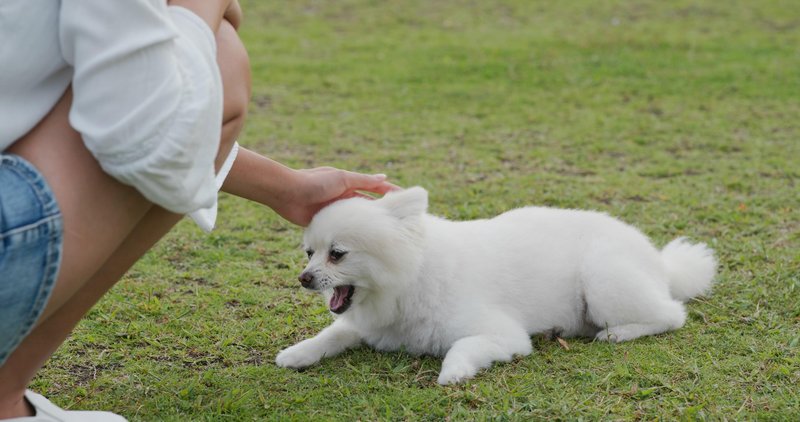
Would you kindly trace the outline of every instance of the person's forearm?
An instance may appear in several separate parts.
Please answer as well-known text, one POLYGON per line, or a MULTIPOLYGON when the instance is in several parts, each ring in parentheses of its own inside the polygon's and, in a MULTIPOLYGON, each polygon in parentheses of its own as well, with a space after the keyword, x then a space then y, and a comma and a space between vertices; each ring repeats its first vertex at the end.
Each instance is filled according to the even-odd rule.
POLYGON ((237 157, 223 185, 222 190, 240 197, 258 202, 273 208, 289 194, 297 180, 296 171, 268 158, 246 149, 240 147, 237 157))
POLYGON ((223 191, 261 203, 271 208, 287 221, 302 226, 307 226, 315 214, 324 207, 335 201, 355 197, 369 198, 360 191, 382 194, 400 188, 386 181, 386 176, 382 174, 369 175, 328 167, 319 167, 310 169, 294 170, 268 158, 246 149, 241 148, 222 187, 223 191))
POLYGON ((169 0, 168 5, 184 7, 199 16, 202 20, 206 22, 214 33, 218 31, 220 24, 227 9, 231 1, 229 0, 169 0))

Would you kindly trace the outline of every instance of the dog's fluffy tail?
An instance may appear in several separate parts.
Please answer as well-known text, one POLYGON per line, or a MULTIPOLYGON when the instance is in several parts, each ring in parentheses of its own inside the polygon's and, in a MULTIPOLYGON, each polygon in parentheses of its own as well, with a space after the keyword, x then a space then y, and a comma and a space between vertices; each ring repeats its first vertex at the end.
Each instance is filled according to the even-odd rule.
POLYGON ((672 297, 677 300, 686 301, 699 295, 707 293, 710 289, 716 273, 717 261, 714 256, 714 251, 703 243, 692 244, 685 238, 681 237, 672 241, 662 249, 661 256, 664 263, 669 281, 669 288, 672 297))

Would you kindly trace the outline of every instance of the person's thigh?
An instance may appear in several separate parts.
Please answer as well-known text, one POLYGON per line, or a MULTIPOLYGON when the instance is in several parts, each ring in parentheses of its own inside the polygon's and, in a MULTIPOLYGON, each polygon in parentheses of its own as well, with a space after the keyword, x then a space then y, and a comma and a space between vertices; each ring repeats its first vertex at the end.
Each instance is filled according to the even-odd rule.
POLYGON ((0 366, 5 361, 9 354, 30 331, 42 311, 55 283, 61 254, 62 238, 62 220, 54 195, 36 169, 19 157, 0 152, 0 366))
POLYGON ((10 147, 7 152, 21 156, 39 170, 54 193, 63 217, 63 252, 59 274, 44 313, 49 314, 52 309, 57 309, 98 270, 152 205, 133 188, 122 184, 104 173, 98 163, 85 147, 79 134, 71 128, 67 119, 71 101, 71 94, 69 90, 49 114, 29 133, 10 147))

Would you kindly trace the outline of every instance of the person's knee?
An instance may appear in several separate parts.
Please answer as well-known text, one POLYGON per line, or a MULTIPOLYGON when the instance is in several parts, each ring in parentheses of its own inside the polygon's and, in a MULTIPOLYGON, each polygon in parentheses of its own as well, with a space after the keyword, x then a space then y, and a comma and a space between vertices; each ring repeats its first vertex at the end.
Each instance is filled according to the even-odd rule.
POLYGON ((216 161, 217 169, 223 163, 244 125, 250 98, 251 88, 251 79, 249 57, 238 35, 234 29, 228 22, 224 20, 216 35, 217 45, 217 62, 220 69, 223 86, 223 108, 222 131, 218 156, 216 161))
POLYGON ((218 48, 217 59, 222 78, 224 96, 223 125, 231 125, 241 127, 245 120, 249 103, 251 90, 251 79, 249 58, 246 50, 238 35, 232 26, 224 21, 216 35, 218 48))

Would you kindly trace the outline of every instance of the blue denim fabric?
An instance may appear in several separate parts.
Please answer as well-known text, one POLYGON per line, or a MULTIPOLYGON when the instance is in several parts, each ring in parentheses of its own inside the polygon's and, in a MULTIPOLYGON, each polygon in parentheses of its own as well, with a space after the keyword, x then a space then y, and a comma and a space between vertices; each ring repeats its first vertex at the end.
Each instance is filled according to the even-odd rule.
POLYGON ((61 258, 63 231, 61 213, 52 192, 42 176, 33 166, 19 156, 0 153, 0 367, 9 355, 30 331, 44 309, 56 279, 61 258))

